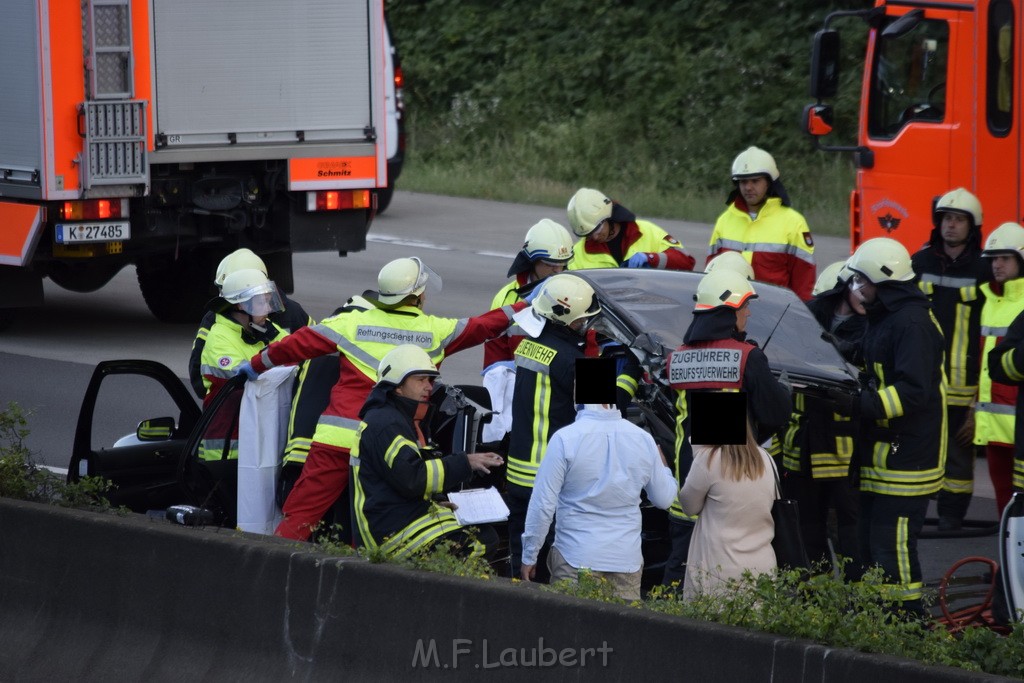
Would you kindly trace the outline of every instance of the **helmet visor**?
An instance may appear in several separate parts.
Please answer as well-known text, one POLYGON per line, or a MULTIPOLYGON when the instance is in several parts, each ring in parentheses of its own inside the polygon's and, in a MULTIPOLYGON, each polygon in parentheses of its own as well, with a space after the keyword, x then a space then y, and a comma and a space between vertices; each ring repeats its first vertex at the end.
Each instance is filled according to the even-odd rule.
POLYGON ((428 291, 434 293, 438 293, 442 291, 442 281, 439 275, 417 257, 410 257, 418 264, 419 272, 416 281, 407 291, 396 293, 406 295, 428 291))
POLYGON ((254 317, 260 317, 284 310, 284 300, 273 281, 255 286, 242 292, 234 298, 239 299, 236 302, 243 311, 254 317))

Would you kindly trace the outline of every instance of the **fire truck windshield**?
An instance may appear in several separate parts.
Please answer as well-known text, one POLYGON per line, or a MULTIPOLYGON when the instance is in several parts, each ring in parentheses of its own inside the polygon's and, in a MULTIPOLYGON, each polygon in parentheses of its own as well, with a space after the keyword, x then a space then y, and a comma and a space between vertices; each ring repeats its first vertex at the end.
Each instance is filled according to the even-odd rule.
POLYGON ((874 138, 892 138, 911 121, 941 122, 945 114, 949 35, 949 25, 943 20, 923 20, 912 30, 900 36, 884 36, 880 30, 877 34, 869 94, 868 113, 868 134, 874 138))

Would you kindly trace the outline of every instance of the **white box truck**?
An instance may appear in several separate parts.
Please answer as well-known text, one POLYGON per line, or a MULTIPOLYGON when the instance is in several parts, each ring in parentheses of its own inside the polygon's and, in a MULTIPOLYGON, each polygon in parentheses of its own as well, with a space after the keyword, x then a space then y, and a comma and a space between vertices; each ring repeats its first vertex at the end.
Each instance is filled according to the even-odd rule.
POLYGON ((44 276, 68 290, 88 292, 103 286, 124 266, 134 263, 144 298, 156 317, 171 322, 197 320, 209 295, 216 263, 228 252, 245 245, 262 256, 279 287, 292 291, 291 252, 336 250, 340 255, 364 249, 378 190, 387 187, 386 43, 383 0, 4 0, 0 5, 0 45, 5 46, 0 89, 0 320, 14 308, 41 304, 44 276))

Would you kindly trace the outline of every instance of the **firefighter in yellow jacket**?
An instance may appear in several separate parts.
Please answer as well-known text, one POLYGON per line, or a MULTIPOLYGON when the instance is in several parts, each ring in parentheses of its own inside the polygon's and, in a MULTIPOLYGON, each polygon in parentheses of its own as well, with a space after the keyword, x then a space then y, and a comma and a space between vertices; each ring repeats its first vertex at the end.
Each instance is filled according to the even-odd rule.
MULTIPOLYGON (((236 368, 254 354, 259 353, 271 342, 286 337, 288 332, 277 327, 269 317, 271 313, 284 310, 283 300, 274 283, 262 271, 255 269, 242 269, 229 274, 224 280, 221 297, 215 299, 211 307, 217 315, 208 332, 202 350, 200 363, 202 380, 206 389, 203 408, 208 407, 223 385, 235 374, 236 368)), ((223 458, 237 458, 237 423, 238 407, 233 410, 222 409, 205 432, 199 455, 204 460, 219 460, 223 458)))
POLYGON ((788 287, 803 300, 809 300, 815 281, 814 241, 803 216, 791 208, 788 196, 781 182, 779 170, 774 159, 768 152, 756 147, 751 147, 738 155, 732 164, 732 179, 735 186, 728 198, 728 207, 717 219, 710 241, 708 261, 724 251, 738 251, 751 263, 757 281, 788 287))
POLYGON ((989 235, 981 255, 991 262, 992 280, 979 287, 986 299, 981 311, 982 359, 978 399, 975 409, 975 445, 986 446, 986 458, 996 497, 997 510, 1001 513, 1010 499, 1012 492, 1013 465, 1015 434, 1015 409, 1018 387, 993 380, 989 367, 989 353, 1006 335, 1008 327, 1024 309, 1024 228, 1015 223, 1004 223, 989 235))

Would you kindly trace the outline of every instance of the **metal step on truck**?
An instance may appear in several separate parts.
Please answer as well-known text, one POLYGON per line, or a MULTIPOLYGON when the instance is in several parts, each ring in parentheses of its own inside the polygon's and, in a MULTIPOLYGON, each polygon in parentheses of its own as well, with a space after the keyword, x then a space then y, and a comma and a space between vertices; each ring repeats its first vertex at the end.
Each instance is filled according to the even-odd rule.
POLYGON ((197 322, 210 295, 214 270, 221 257, 242 246, 261 254, 274 280, 286 291, 292 291, 291 253, 334 250, 343 255, 364 249, 379 190, 387 189, 386 63, 388 46, 382 0, 4 0, 0 5, 0 45, 4 46, 4 66, 0 73, 0 328, 18 307, 42 305, 44 277, 71 291, 90 292, 102 287, 124 267, 134 263, 143 297, 156 318, 169 322, 197 322))

